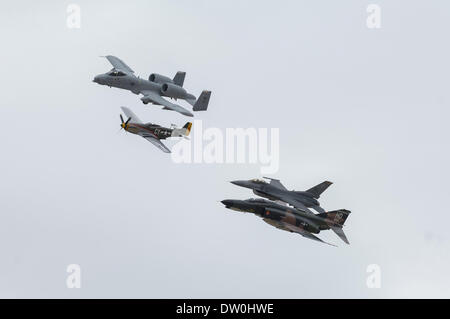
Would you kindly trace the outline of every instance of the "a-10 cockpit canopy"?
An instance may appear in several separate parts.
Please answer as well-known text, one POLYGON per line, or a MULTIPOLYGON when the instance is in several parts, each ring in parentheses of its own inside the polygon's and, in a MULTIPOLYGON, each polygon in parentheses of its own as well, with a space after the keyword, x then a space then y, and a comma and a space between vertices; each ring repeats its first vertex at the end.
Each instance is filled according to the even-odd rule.
POLYGON ((107 73, 110 76, 125 76, 126 74, 124 72, 114 69, 111 70, 111 71, 107 73))

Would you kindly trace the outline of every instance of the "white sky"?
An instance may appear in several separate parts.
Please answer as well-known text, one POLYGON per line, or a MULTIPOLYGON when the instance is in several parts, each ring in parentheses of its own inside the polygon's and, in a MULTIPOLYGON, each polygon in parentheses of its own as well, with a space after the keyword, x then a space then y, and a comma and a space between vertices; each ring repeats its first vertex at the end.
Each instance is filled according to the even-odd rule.
POLYGON ((449 176, 448 124, 450 96, 448 85, 450 47, 447 40, 450 23, 450 4, 445 1, 376 1, 381 7, 382 29, 372 31, 366 27, 368 1, 188 1, 77 1, 81 8, 81 30, 66 28, 66 1, 35 1, 2 3, 0 32, 2 67, 1 147, 0 212, 0 297, 83 298, 103 297, 174 298, 309 298, 450 297, 448 184, 449 176), (334 234, 325 232, 319 236, 340 246, 335 249, 271 227, 254 216, 226 210, 218 201, 227 198, 249 198, 253 194, 228 182, 260 176, 258 165, 173 164, 168 156, 137 136, 118 134, 120 105, 131 107, 143 120, 165 125, 186 123, 187 117, 151 106, 144 106, 132 93, 103 87, 91 82, 94 76, 111 68, 99 55, 118 55, 143 78, 154 72, 170 75, 181 69, 187 72, 185 87, 197 95, 204 89, 213 90, 209 111, 195 114, 205 127, 280 127, 280 169, 277 175, 289 189, 306 189, 326 179, 334 182, 320 200, 327 210, 346 208, 352 211, 344 229, 352 245, 346 247, 334 234), (66 289, 67 264, 78 263, 82 270, 82 289, 66 289), (381 289, 366 288, 366 266, 377 263, 382 270, 381 289))

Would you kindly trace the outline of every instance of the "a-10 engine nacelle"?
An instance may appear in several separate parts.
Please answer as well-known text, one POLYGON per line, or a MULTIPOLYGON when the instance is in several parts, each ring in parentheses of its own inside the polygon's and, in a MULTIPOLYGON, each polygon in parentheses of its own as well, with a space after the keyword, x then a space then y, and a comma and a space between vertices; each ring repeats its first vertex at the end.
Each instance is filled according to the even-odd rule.
POLYGON ((185 89, 177 85, 169 83, 165 83, 161 86, 161 90, 162 94, 168 97, 175 98, 185 98, 187 95, 187 93, 185 89))
POLYGON ((159 74, 154 73, 149 76, 149 81, 156 83, 162 84, 165 83, 173 83, 173 80, 166 76, 161 75, 159 74))

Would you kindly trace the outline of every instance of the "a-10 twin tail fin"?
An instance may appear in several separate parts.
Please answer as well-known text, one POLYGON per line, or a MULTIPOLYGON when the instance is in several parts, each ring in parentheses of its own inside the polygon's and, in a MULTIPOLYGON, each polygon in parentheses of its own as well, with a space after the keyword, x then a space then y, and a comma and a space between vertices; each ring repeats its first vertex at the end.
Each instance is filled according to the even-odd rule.
POLYGON ((193 106, 193 111, 206 111, 208 107, 209 102, 211 95, 211 91, 205 91, 207 90, 203 91, 202 92, 198 99, 186 99, 187 102, 193 106))
POLYGON ((184 82, 186 74, 186 72, 178 71, 174 77, 173 79, 173 83, 181 87, 183 87, 184 82))

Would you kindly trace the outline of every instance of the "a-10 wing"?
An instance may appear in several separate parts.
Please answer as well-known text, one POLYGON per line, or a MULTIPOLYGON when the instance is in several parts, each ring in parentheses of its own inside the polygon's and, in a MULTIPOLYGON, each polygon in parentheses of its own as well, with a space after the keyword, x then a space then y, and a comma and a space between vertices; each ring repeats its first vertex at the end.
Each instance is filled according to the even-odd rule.
POLYGON ((104 57, 111 63, 114 68, 114 69, 119 70, 126 73, 134 73, 134 71, 120 59, 119 58, 114 56, 109 55, 104 57))
POLYGON ((167 153, 171 153, 171 151, 157 138, 149 134, 145 134, 138 134, 141 136, 164 152, 167 153))
POLYGON ((146 90, 139 92, 144 95, 143 96, 142 100, 156 104, 162 105, 166 109, 178 112, 184 115, 192 117, 193 115, 191 112, 177 104, 174 104, 166 100, 158 94, 155 92, 147 90, 146 90))

